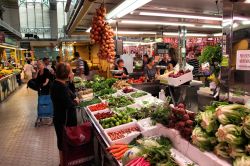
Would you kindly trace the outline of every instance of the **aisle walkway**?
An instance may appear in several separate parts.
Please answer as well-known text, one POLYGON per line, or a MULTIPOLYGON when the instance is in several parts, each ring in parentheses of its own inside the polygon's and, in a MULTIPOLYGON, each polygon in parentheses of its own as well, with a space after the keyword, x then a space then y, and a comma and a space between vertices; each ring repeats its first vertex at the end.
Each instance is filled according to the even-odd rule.
POLYGON ((56 141, 55 134, 53 126, 43 126, 39 128, 34 127, 37 112, 36 111, 37 100, 37 96, 35 92, 31 90, 27 90, 25 85, 23 86, 15 92, 6 100, 0 104, 0 166, 59 166, 58 152, 56 146, 56 141))

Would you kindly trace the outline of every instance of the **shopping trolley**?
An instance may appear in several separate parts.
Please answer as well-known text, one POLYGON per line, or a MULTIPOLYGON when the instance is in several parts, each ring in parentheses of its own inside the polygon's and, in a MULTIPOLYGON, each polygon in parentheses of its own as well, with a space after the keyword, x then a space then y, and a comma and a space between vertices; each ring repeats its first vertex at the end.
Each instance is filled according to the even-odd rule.
POLYGON ((37 118, 35 123, 35 127, 38 127, 44 124, 48 125, 52 125, 53 123, 52 119, 53 117, 53 104, 51 98, 51 96, 49 95, 39 95, 38 98, 37 114, 37 118), (47 122, 45 123, 43 123, 43 119, 44 121, 46 118, 47 122))

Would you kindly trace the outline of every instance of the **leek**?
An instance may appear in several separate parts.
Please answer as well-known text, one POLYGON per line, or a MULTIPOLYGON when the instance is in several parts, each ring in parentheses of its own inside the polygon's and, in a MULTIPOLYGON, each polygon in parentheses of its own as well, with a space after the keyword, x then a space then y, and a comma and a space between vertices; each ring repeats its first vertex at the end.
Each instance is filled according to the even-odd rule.
POLYGON ((230 158, 230 157, 227 151, 228 151, 228 145, 225 143, 219 143, 219 144, 215 146, 214 151, 215 154, 220 157, 226 158, 230 158))

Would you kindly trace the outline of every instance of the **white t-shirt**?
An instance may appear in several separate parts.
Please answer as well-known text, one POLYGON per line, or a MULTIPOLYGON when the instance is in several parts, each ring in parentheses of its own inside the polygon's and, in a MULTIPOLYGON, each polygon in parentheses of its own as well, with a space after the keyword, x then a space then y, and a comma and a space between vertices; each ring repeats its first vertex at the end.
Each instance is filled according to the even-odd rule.
POLYGON ((32 73, 35 72, 35 71, 32 65, 30 64, 25 64, 24 67, 24 73, 30 78, 32 78, 32 73))

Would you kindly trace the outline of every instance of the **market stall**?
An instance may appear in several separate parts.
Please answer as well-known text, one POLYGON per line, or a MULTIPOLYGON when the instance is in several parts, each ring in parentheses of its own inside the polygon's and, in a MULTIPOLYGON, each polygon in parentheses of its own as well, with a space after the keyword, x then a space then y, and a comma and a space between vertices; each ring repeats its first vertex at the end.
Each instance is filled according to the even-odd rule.
POLYGON ((227 102, 215 102, 206 108, 204 112, 194 113, 194 110, 191 111, 187 110, 185 104, 181 103, 175 105, 169 104, 170 98, 168 97, 164 101, 157 98, 146 92, 133 87, 129 84, 123 81, 114 79, 105 79, 99 76, 95 76, 93 81, 86 82, 82 81, 78 78, 75 79, 79 97, 86 98, 86 96, 90 96, 87 101, 82 101, 78 107, 81 107, 86 117, 90 120, 94 127, 95 157, 97 163, 104 163, 110 165, 127 165, 134 160, 144 157, 140 159, 142 163, 147 164, 156 165, 153 163, 159 163, 166 164, 168 162, 174 165, 189 165, 189 164, 209 166, 213 165, 218 166, 222 165, 225 166, 234 164, 234 166, 241 166, 240 164, 249 162, 249 158, 244 156, 248 154, 248 142, 246 141, 249 136, 248 131, 248 121, 249 111, 246 106, 237 104, 230 104, 227 102), (148 146, 157 151, 149 151, 148 146), (237 126, 243 122, 244 126, 237 126), (166 151, 162 150, 163 146, 166 151), (160 158, 155 157, 160 155, 160 158))

